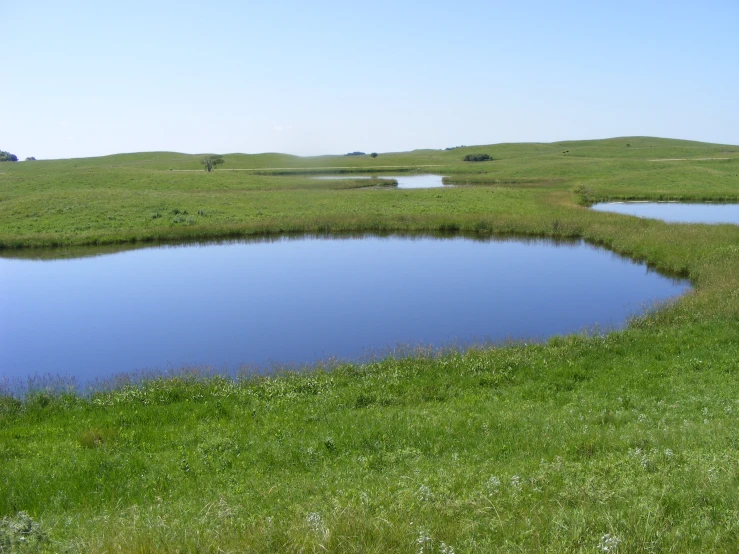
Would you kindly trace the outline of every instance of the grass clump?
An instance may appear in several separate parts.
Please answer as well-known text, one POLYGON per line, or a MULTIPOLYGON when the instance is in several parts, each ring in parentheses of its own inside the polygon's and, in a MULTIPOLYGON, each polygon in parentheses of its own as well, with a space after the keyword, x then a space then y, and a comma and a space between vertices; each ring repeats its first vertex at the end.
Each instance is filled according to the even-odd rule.
POLYGON ((11 554, 28 554, 40 552, 51 552, 51 549, 46 549, 49 545, 48 537, 39 524, 25 512, 21 511, 12 516, 6 516, 0 519, 0 552, 11 554))
POLYGON ((88 449, 101 448, 112 443, 118 436, 118 429, 107 428, 103 429, 94 427, 84 430, 80 435, 79 442, 82 447, 88 449))

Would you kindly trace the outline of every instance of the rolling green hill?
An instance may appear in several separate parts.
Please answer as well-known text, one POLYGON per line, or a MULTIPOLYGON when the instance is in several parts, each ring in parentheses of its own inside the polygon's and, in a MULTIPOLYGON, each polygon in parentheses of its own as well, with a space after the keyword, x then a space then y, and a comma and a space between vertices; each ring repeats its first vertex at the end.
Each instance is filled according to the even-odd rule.
MULTIPOLYGON (((198 163, 203 156, 163 152, 124 154, 94 158, 7 163, 0 166, 0 248, 110 244, 130 242, 243 236, 267 233, 383 230, 404 231, 429 231, 452 228, 470 231, 481 229, 502 232, 520 232, 522 227, 510 221, 511 211, 538 217, 586 217, 577 210, 578 205, 604 198, 739 200, 739 147, 643 137, 627 137, 615 139, 544 144, 506 144, 460 148, 448 151, 424 150, 368 156, 325 156, 306 158, 276 154, 226 154, 224 167, 207 174, 198 163), (447 183, 460 185, 446 190, 404 192, 368 187, 366 182, 350 179, 354 171, 382 176, 411 171, 443 174, 447 183), (467 153, 489 153, 495 161, 475 163, 461 161, 467 153), (347 180, 312 180, 310 173, 346 173, 347 180)), ((540 224, 535 232, 549 234, 540 224)))
MULTIPOLYGON (((226 165, 210 174, 199 168, 200 156, 171 153, 124 154, 97 158, 0 164, 0 256, 78 255, 131 247, 146 241, 234 237, 268 233, 401 232, 461 232, 483 238, 495 233, 578 237, 690 279, 695 289, 675 303, 655 307, 617 333, 555 337, 546 342, 433 353, 419 351, 402 357, 235 381, 194 371, 85 395, 39 390, 21 399, 0 393, 0 551, 95 552, 650 552, 735 552, 739 547, 739 232, 738 225, 674 224, 588 210, 587 203, 606 198, 739 200, 739 147, 643 137, 623 138, 543 144, 509 144, 382 154, 378 158, 333 156, 302 158, 275 154, 225 155, 226 165), (400 170, 434 171, 458 186, 443 189, 399 190, 384 181, 315 180, 304 172, 348 169, 388 176, 400 170), (467 153, 489 153, 494 162, 462 163, 467 153)), ((465 286, 463 275, 445 286, 465 286)))

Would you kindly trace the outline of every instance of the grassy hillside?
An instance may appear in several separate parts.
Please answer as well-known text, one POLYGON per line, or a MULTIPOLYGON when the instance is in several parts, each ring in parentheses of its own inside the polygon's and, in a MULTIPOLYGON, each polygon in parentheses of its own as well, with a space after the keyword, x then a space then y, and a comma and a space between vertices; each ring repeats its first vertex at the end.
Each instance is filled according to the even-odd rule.
MULTIPOLYGON (((578 236, 691 279, 696 289, 678 302, 636 318, 626 330, 602 336, 555 337, 546 343, 442 353, 418 352, 406 357, 236 382, 196 372, 85 396, 40 391, 21 400, 0 395, 0 518, 0 547, 55 552, 635 552, 732 552, 739 549, 739 396, 739 226, 670 224, 587 210, 582 204, 606 197, 739 199, 739 147, 632 137, 552 144, 518 144, 380 155, 377 159, 334 157, 303 159, 277 155, 227 156, 226 166, 211 174, 196 170, 199 157, 164 153, 0 165, 0 234, 4 247, 65 245, 292 231, 463 230, 481 237, 494 232, 578 236), (408 169, 428 164, 458 187, 441 190, 361 189, 357 180, 312 181, 303 175, 273 175, 268 168, 366 168, 379 163, 408 169), (494 161, 467 165, 460 158, 474 152, 490 152, 494 161)), ((49 255, 49 250, 4 250, 3 255, 49 255)), ((81 254, 85 249, 67 248, 55 252, 81 254)))
MULTIPOLYGON (((454 228, 469 231, 519 232, 533 223, 520 224, 520 215, 572 219, 571 229, 579 233, 581 219, 590 217, 577 211, 577 205, 606 198, 739 200, 739 147, 650 138, 627 137, 618 139, 541 144, 506 144, 433 151, 382 154, 374 160, 368 156, 327 156, 304 158, 275 154, 227 155, 225 166, 210 174, 199 166, 201 156, 166 153, 126 154, 96 158, 1 164, 0 169, 0 248, 104 244, 129 242, 243 236, 262 233, 384 230, 411 231, 454 228), (379 190, 357 179, 323 181, 312 179, 310 173, 362 171, 380 175, 416 170, 438 173, 457 188, 419 191, 379 190), (466 153, 488 152, 496 161, 476 163, 461 162, 466 153)), ((548 230, 542 227, 534 231, 547 234, 548 230)))

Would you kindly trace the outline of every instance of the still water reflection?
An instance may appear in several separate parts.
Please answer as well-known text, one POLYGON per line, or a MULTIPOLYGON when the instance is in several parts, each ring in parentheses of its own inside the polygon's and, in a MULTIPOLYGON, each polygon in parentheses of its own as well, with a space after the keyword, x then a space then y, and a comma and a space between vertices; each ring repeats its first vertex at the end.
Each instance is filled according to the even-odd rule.
MULTIPOLYGON (((435 188, 440 188, 445 186, 442 181, 442 176, 430 174, 407 174, 403 175, 380 175, 375 177, 383 179, 393 179, 397 181, 397 188, 402 189, 435 188)), ((373 177, 365 175, 344 174, 336 176, 335 175, 314 177, 317 179, 337 179, 341 180, 362 179, 369 179, 373 177)))
POLYGON ((73 376, 81 383, 121 372, 199 365, 234 370, 244 363, 267 368, 274 363, 304 363, 332 357, 353 359, 401 344, 447 345, 481 340, 540 339, 597 325, 616 329, 651 303, 679 295, 690 287, 685 281, 668 278, 607 251, 580 242, 563 244, 542 240, 472 240, 464 238, 365 237, 346 239, 307 238, 150 248, 94 257, 54 260, 0 259, 0 377, 13 378, 49 373, 73 376))
POLYGON ((668 202, 611 202, 592 205, 593 210, 617 213, 641 217, 658 219, 672 223, 702 223, 713 224, 724 223, 739 224, 739 204, 686 203, 668 202))

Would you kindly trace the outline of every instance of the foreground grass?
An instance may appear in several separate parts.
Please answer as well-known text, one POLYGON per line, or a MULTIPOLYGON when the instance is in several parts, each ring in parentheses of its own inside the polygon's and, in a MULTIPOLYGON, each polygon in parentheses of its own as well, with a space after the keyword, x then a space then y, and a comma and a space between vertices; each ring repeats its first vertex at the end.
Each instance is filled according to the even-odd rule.
MULTIPOLYGON (((739 547, 739 451, 737 379, 739 359, 739 226, 675 225, 589 211, 578 204, 601 194, 655 194, 737 197, 739 189, 723 169, 695 181, 705 162, 688 162, 673 180, 639 182, 648 160, 631 174, 625 169, 639 143, 631 138, 629 145, 556 146, 563 160, 548 152, 552 145, 507 145, 511 167, 498 170, 460 167, 444 174, 476 184, 442 191, 272 189, 238 193, 276 212, 260 223, 267 230, 301 230, 300 224, 378 228, 465 229, 480 235, 495 232, 580 236, 668 271, 688 275, 697 288, 677 303, 640 317, 627 330, 605 336, 557 337, 546 343, 410 356, 271 378, 231 380, 193 375, 157 380, 85 397, 40 392, 21 400, 0 396, 0 517, 0 545, 24 510, 39 526, 29 533, 49 552, 511 552, 532 551, 591 552, 736 551, 739 547), (612 148, 608 169, 589 155, 595 148, 601 157, 612 148), (536 148, 552 158, 537 168, 536 148), (573 161, 580 146, 585 163, 573 161)), ((129 239, 137 233, 122 220, 108 235, 97 229, 78 236, 65 229, 70 219, 41 215, 21 234, 5 230, 8 244, 75 244, 78 237, 129 239)), ((683 144, 662 146, 655 158, 703 157, 729 147, 683 144)), ((19 198, 41 207, 46 190, 37 200, 2 189, 13 206, 19 198)), ((397 155, 407 163, 431 162, 421 156, 397 155)), ((225 192, 197 193, 219 203, 225 192)), ((286 183, 296 176, 253 176, 286 183)), ((249 223, 235 223, 234 232, 245 233, 249 223)), ((181 201, 189 194, 175 188, 170 192, 181 201)), ((290 158, 269 159, 288 165, 290 158)))
POLYGON ((682 310, 675 308, 638 322, 632 329, 605 337, 556 339, 547 344, 388 360, 360 367, 344 366, 332 371, 248 381, 173 379, 97 395, 92 398, 35 396, 22 403, 6 399, 3 404, 1 510, 10 515, 22 509, 34 514, 50 536, 49 551, 224 551, 443 552, 442 543, 458 552, 522 551, 595 551, 608 534, 626 551, 730 551, 739 547, 736 428, 739 405, 732 384, 737 374, 739 328, 716 321, 681 325, 682 310))

